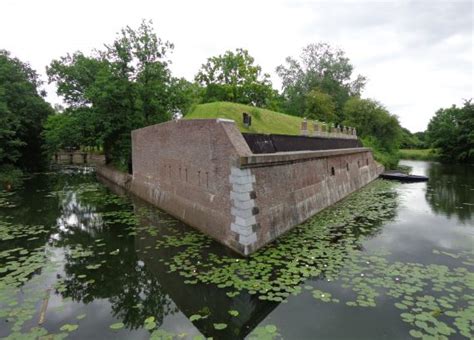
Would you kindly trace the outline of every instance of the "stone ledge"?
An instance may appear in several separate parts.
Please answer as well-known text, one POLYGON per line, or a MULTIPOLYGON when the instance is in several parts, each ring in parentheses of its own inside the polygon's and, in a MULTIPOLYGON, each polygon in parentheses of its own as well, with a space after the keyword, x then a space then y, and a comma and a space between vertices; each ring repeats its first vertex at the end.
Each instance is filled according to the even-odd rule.
POLYGON ((359 153, 370 152, 370 148, 361 147, 363 148, 334 149, 332 150, 306 151, 298 151, 263 154, 255 154, 251 156, 244 156, 239 158, 240 165, 243 169, 255 167, 270 166, 285 164, 312 159, 321 158, 359 153))

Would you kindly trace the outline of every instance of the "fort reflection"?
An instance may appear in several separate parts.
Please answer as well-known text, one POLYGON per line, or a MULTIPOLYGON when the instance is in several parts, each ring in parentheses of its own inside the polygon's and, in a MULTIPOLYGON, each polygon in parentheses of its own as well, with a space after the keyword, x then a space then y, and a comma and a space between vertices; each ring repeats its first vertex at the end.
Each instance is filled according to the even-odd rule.
MULTIPOLYGON (((157 326, 165 328, 178 322, 182 326, 183 316, 190 319, 195 313, 206 317, 199 320, 189 320, 187 332, 200 332, 207 337, 241 339, 249 334, 279 306, 278 302, 263 300, 242 290, 239 295, 232 297, 227 295, 228 291, 213 284, 188 284, 183 276, 175 272, 169 272, 168 261, 183 249, 174 247, 156 247, 157 241, 168 235, 183 235, 194 230, 138 198, 131 197, 132 205, 106 202, 117 202, 116 198, 94 191, 95 185, 87 176, 73 183, 68 176, 60 176, 57 189, 64 187, 55 194, 52 202, 58 209, 51 217, 60 227, 54 237, 53 246, 64 250, 64 271, 56 278, 62 282, 56 293, 65 298, 70 298, 88 314, 100 304, 107 308, 115 321, 123 322, 127 329, 147 333, 143 327, 146 319, 154 315, 157 326), (128 216, 138 217, 138 225, 121 222, 120 219, 128 216), (106 212, 116 213, 117 222, 107 222, 106 212), (215 323, 226 323, 227 329, 218 331, 214 328, 215 323), (230 310, 238 310, 239 316, 229 315, 230 310), (192 324, 198 329, 188 329, 192 324), (89 252, 90 256, 80 255, 89 252), (89 192, 91 196, 82 194, 89 192)), ((379 231, 382 222, 368 220, 359 222, 373 226, 363 230, 350 232, 342 226, 334 226, 333 244, 344 243, 347 238, 371 237, 379 231)), ((206 255, 239 257, 227 248, 213 241, 203 252, 205 260, 206 255)), ((125 193, 122 188, 103 180, 104 184, 115 193, 120 195, 125 193)), ((324 279, 325 273, 322 268, 321 273, 315 280, 324 279)))

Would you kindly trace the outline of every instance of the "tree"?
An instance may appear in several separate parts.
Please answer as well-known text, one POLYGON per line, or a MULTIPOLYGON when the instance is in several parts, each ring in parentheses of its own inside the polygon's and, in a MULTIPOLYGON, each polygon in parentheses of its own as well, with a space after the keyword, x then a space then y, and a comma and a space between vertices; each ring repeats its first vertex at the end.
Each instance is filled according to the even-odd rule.
POLYGON ((45 92, 40 89, 42 83, 37 74, 28 64, 10 56, 10 53, 4 50, 0 50, 0 164, 4 166, 17 167, 22 169, 33 170, 40 168, 43 164, 42 151, 41 147, 43 142, 41 138, 42 123, 52 111, 50 105, 44 100, 45 92))
POLYGON ((371 136, 376 138, 379 144, 387 150, 391 150, 398 149, 402 131, 397 117, 390 114, 384 106, 378 102, 370 99, 351 98, 345 105, 343 110, 344 118, 344 125, 356 127, 359 136, 363 138, 371 136))
POLYGON ((363 140, 364 144, 373 148, 376 156, 386 167, 394 167, 398 162, 398 156, 397 156, 402 134, 402 130, 398 119, 395 115, 391 115, 385 107, 376 101, 368 99, 350 98, 346 103, 343 109, 344 125, 356 128, 358 136, 363 140))
POLYGON ((326 122, 336 122, 336 109, 335 104, 331 96, 318 90, 313 90, 307 94, 306 99, 306 106, 305 117, 315 120, 326 122))
POLYGON ((307 102, 306 98, 311 91, 316 90, 331 96, 334 100, 339 120, 342 120, 341 114, 343 106, 348 99, 353 96, 359 96, 364 87, 367 79, 359 74, 353 81, 352 78, 353 66, 342 50, 332 48, 328 43, 318 43, 316 44, 311 44, 304 48, 299 60, 289 57, 286 58, 286 65, 279 65, 276 70, 282 80, 283 94, 287 102, 286 108, 289 113, 296 115, 301 116, 307 111, 307 102))
POLYGON ((463 107, 458 107, 454 104, 451 108, 440 109, 436 112, 434 117, 431 119, 426 132, 428 142, 434 147, 439 149, 440 155, 443 159, 461 162, 474 162, 474 106, 472 99, 464 102, 463 107))
POLYGON ((83 107, 85 108, 69 108, 64 111, 49 116, 44 125, 43 137, 45 142, 45 148, 48 154, 51 154, 59 151, 62 149, 73 148, 77 149, 81 147, 100 147, 102 144, 100 128, 100 122, 96 121, 98 117, 91 108, 83 107))
POLYGON ((143 21, 137 30, 127 27, 122 29, 116 40, 102 51, 97 51, 90 57, 78 52, 53 61, 47 70, 49 81, 57 83, 58 91, 70 108, 81 109, 83 111, 69 111, 73 115, 79 112, 84 115, 88 113, 96 126, 90 129, 101 133, 97 139, 102 143, 107 161, 123 169, 127 167, 131 157, 131 130, 170 119, 173 113, 189 104, 181 98, 185 94, 183 81, 171 77, 168 56, 174 45, 167 41, 163 41, 154 33, 151 21, 143 21))
POLYGON ((418 137, 423 135, 422 131, 417 133, 412 134, 408 129, 402 127, 402 132, 401 137, 400 148, 405 149, 410 149, 423 148, 425 147, 423 141, 418 137))
POLYGON ((227 101, 253 105, 261 107, 267 107, 272 105, 272 100, 277 96, 277 92, 273 89, 268 74, 263 74, 260 66, 254 64, 254 58, 244 49, 236 49, 236 52, 227 51, 222 55, 215 56, 207 59, 206 63, 202 65, 200 70, 194 79, 205 88, 203 102, 222 101, 227 101))

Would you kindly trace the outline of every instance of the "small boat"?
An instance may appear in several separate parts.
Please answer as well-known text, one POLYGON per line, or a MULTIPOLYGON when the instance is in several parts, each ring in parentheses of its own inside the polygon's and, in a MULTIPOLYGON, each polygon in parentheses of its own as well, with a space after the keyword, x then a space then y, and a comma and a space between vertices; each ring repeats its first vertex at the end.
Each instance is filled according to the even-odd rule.
POLYGON ((399 172, 396 172, 388 171, 381 174, 380 177, 381 178, 389 180, 397 180, 403 182, 421 182, 428 181, 428 177, 424 176, 416 175, 410 175, 399 172))

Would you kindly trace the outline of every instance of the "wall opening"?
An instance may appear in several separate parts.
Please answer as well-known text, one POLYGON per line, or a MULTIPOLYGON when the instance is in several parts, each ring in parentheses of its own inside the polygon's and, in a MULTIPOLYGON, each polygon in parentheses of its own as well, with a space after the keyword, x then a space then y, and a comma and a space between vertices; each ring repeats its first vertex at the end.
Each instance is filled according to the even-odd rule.
POLYGON ((335 171, 334 167, 331 167, 331 176, 334 176, 335 175, 335 171))
POLYGON ((367 158, 366 160, 366 164, 368 167, 369 163, 369 160, 367 158))
POLYGON ((349 170, 349 165, 350 164, 346 163, 346 168, 348 172, 349 170))

